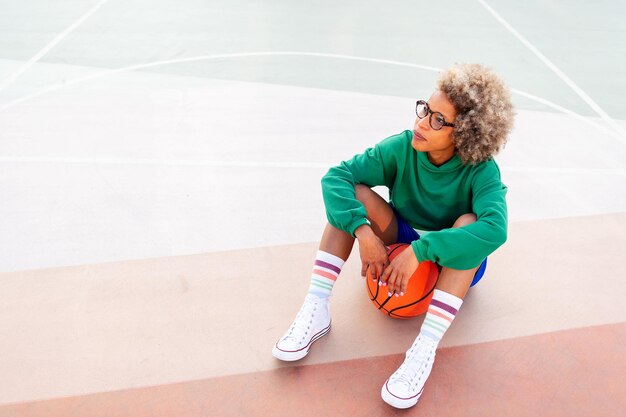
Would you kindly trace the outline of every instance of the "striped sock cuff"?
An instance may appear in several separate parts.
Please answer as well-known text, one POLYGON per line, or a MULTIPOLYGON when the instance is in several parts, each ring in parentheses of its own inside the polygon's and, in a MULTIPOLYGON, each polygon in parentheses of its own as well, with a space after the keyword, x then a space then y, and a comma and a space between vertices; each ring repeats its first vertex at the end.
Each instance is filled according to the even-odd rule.
POLYGON ((462 304, 463 300, 451 294, 436 289, 430 304, 420 332, 438 342, 443 336, 451 324, 462 304))
POLYGON ((308 292, 316 295, 320 297, 328 297, 330 294, 339 274, 345 262, 338 257, 329 253, 322 251, 318 251, 314 262, 310 285, 308 292))
POLYGON ((330 264, 335 266, 340 269, 342 268, 345 263, 345 261, 338 257, 334 255, 324 251, 318 250, 316 256, 316 260, 319 260, 330 264))
POLYGON ((435 288, 433 295, 433 300, 437 300, 446 304, 450 306, 458 311, 463 303, 463 299, 457 297, 452 294, 436 289, 435 288))

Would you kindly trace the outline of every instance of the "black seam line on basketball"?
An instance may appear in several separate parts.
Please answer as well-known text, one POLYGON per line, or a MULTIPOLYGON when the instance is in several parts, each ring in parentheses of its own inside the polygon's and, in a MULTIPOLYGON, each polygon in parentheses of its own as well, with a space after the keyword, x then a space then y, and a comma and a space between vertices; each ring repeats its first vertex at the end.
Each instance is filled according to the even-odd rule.
MULTIPOLYGON (((375 297, 370 299, 373 301, 378 297, 378 294, 380 289, 380 285, 377 284, 381 281, 378 279, 377 278, 376 291, 375 295, 372 296, 375 297)), ((368 284, 368 288, 369 290, 369 286, 368 284)), ((367 276, 366 279, 368 279, 367 276)))
POLYGON ((418 316, 414 316, 402 315, 397 313, 393 313, 389 312, 388 315, 393 318, 394 318, 408 319, 413 318, 418 316))
MULTIPOLYGON (((402 247, 401 245, 400 247, 400 244, 393 249, 392 250, 388 255, 388 258, 391 257, 392 254, 402 247)), ((405 247, 404 249, 406 249, 405 247)))
MULTIPOLYGON (((394 248, 388 255, 389 259, 393 253, 401 248, 403 249, 401 250, 407 249, 407 247, 403 247, 399 245, 395 247, 394 248)), ((392 299, 393 295, 391 295, 380 305, 379 310, 380 310, 385 306, 388 301, 392 299)), ((388 315, 390 315, 391 311, 387 311, 388 315)), ((377 296, 378 294, 378 289, 377 291, 377 296)))
MULTIPOLYGON (((399 309, 409 307, 422 301, 426 298, 434 291, 436 284, 436 282, 435 282, 432 287, 427 294, 426 294, 421 298, 418 300, 408 304, 392 309, 389 313, 390 314, 399 309)), ((393 313, 396 314, 398 313, 393 313)))
MULTIPOLYGON (((372 292, 368 284, 367 288, 370 295, 370 299, 371 301, 375 301, 377 299, 379 291, 380 291, 380 285, 377 284, 380 282, 380 278, 377 278, 376 294, 372 294, 372 292)), ((398 244, 388 255, 389 258, 396 251, 402 247, 398 244)), ((376 304, 379 304, 379 310, 384 306, 384 302, 382 306, 377 301, 376 304)), ((386 303, 389 299, 389 297, 385 302, 386 303)), ((367 275, 365 279, 369 279, 367 277, 367 275)))
MULTIPOLYGON (((403 247, 399 244, 393 248, 391 252, 390 253, 389 251, 388 258, 392 258, 391 257, 394 253, 402 248, 402 250, 406 249, 408 247, 403 247)), ((388 296, 388 298, 379 306, 379 310, 381 310, 385 305, 393 296, 388 296)), ((376 298, 377 298, 379 290, 380 290, 380 285, 379 285, 376 292, 376 298)), ((380 283, 380 278, 378 278, 378 283, 380 283)))
POLYGON ((434 290, 436 286, 436 282, 432 287, 428 292, 428 293, 418 300, 408 304, 394 308, 388 313, 391 314, 391 313, 398 314, 393 312, 397 311, 396 310, 404 308, 409 307, 418 303, 422 301, 430 295, 434 290))
POLYGON ((388 301, 392 299, 393 296, 388 296, 388 298, 380 305, 379 310, 383 308, 388 301))
POLYGON ((376 285, 376 290, 375 297, 377 300, 381 287, 379 284, 380 284, 380 279, 378 278, 375 285, 376 285))
POLYGON ((376 296, 374 296, 369 285, 367 285, 367 289, 370 297, 370 300, 373 301, 375 300, 376 296))
MULTIPOLYGON (((414 302, 404 305, 400 306, 388 311, 386 310, 388 314, 390 317, 401 318, 413 318, 417 316, 414 316, 402 315, 394 312, 397 310, 409 307, 413 305, 422 301, 431 294, 434 290, 439 277, 437 277, 437 279, 428 293, 418 300, 414 302)), ((385 302, 389 300, 389 297, 385 302)))
MULTIPOLYGON (((376 279, 376 294, 372 294, 371 291, 370 290, 370 295, 373 295, 373 297, 375 298, 370 298, 371 302, 378 298, 378 293, 380 290, 380 277, 379 277, 377 278, 376 279)), ((399 245, 394 248, 387 254, 387 258, 390 258, 392 254, 396 251, 402 247, 399 245)), ((387 301, 389 301, 388 297, 384 304, 377 308, 380 310, 384 306, 387 301)), ((369 284, 367 287, 368 291, 370 289, 369 284)))
MULTIPOLYGON (((366 284, 368 291, 370 295, 370 300, 373 301, 377 298, 380 287, 377 283, 376 286, 376 294, 373 294, 370 288, 369 284, 366 284)), ((370 279, 366 277, 365 280, 370 279)))
POLYGON ((408 319, 418 317, 416 316, 403 315, 396 313, 389 313, 389 316, 393 318, 395 318, 408 319))
MULTIPOLYGON (((379 306, 378 309, 380 309, 380 304, 377 300, 377 295, 372 298, 369 299, 373 302, 374 302, 375 305, 379 306)), ((370 295, 370 296, 372 295, 371 288, 370 290, 369 284, 367 288, 370 295)), ((377 285, 377 294, 378 292, 379 287, 377 285)))

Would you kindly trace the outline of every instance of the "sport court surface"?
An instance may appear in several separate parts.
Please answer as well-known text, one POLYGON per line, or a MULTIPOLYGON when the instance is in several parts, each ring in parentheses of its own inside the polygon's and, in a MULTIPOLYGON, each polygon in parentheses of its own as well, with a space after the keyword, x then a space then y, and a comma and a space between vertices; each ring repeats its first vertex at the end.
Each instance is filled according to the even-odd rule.
POLYGON ((622 416, 626 407, 625 310, 623 306, 626 211, 626 4, 619 2, 472 1, 462 2, 319 2, 257 1, 1 1, 0 6, 0 333, 0 416, 180 416, 305 415, 622 416), (518 118, 507 148, 497 158, 509 190, 510 240, 492 256, 485 278, 469 294, 457 319, 443 340, 432 375, 416 408, 397 412, 380 400, 380 385, 396 369, 419 329, 421 320, 395 321, 373 309, 361 281, 358 251, 354 250, 333 292, 333 329, 300 363, 281 363, 271 356, 271 346, 289 325, 302 301, 325 218, 319 180, 329 167, 412 125, 415 99, 430 96, 439 70, 456 62, 481 62, 499 73, 513 90, 518 118))

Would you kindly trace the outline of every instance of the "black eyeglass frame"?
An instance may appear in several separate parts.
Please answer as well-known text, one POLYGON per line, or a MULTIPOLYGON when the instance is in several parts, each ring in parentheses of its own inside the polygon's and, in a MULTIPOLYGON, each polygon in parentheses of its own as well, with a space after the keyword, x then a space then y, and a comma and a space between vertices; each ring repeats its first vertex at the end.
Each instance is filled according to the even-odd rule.
POLYGON ((421 105, 425 106, 427 113, 429 117, 429 124, 432 129, 436 130, 440 130, 446 126, 452 127, 456 126, 452 123, 448 123, 442 113, 438 112, 433 112, 429 107, 427 102, 423 100, 417 100, 415 111, 418 118, 422 119, 427 116, 420 116, 417 108, 421 105), (438 128, 435 128, 432 123, 432 119, 433 113, 441 117, 442 126, 438 128))

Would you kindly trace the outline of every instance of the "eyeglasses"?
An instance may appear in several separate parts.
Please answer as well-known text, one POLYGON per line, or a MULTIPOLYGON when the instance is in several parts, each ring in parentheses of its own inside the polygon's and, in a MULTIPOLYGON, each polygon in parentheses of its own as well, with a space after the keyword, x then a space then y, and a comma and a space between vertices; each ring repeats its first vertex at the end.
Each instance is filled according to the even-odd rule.
POLYGON ((444 116, 439 112, 434 112, 429 108, 427 103, 423 100, 418 100, 416 104, 416 114, 418 118, 422 119, 430 114, 429 121, 430 127, 435 130, 439 130, 446 126, 454 127, 454 124, 446 122, 444 116))

